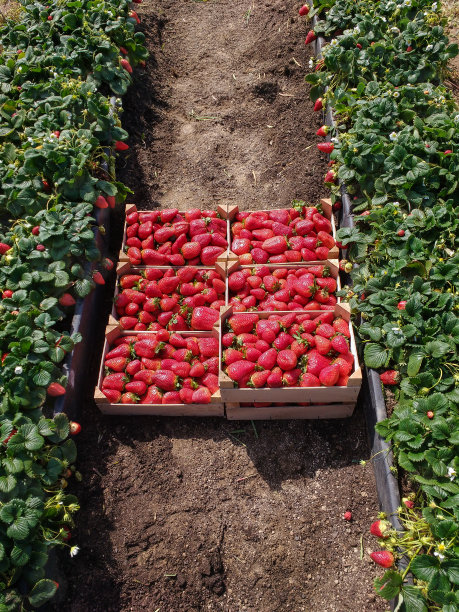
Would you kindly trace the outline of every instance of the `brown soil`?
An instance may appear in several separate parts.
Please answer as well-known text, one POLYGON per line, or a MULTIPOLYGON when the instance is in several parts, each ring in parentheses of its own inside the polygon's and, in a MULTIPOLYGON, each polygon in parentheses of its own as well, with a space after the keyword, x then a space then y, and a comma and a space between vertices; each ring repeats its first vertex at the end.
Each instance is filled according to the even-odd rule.
MULTIPOLYGON (((378 510, 371 462, 362 468, 358 461, 369 458, 362 408, 358 408, 352 418, 341 421, 268 421, 255 423, 217 420, 102 417, 91 400, 101 352, 103 329, 110 307, 109 287, 91 365, 87 399, 79 417, 84 429, 78 440, 78 467, 85 479, 70 486, 82 503, 72 541, 82 549, 73 560, 64 550, 61 562, 68 581, 67 596, 53 607, 56 612, 141 611, 306 612, 381 612, 389 607, 373 594, 373 578, 382 573, 367 557, 373 546, 367 531, 378 510), (346 510, 352 511, 352 522, 342 519, 346 510)), ((295 196, 313 202, 326 193, 322 185, 327 165, 315 146, 320 117, 313 115, 303 79, 309 57, 302 42, 308 25, 296 17, 297 7, 289 7, 280 0, 265 0, 263 6, 240 0, 213 2, 158 0, 153 9, 148 1, 139 6, 151 57, 144 73, 136 72, 135 83, 124 101, 124 124, 131 134, 129 154, 120 165, 119 177, 135 192, 131 200, 142 206, 214 207, 218 203, 236 203, 246 208, 286 207, 295 196)), ((113 252, 120 248, 120 223, 113 237, 113 252)))

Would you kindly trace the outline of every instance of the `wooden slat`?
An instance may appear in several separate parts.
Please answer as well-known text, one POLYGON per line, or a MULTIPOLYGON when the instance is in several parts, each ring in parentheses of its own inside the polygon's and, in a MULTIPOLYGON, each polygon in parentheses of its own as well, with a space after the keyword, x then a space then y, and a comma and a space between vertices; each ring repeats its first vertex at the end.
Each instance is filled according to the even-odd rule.
POLYGON ((347 418, 351 416, 355 407, 355 403, 322 405, 300 406, 290 405, 282 406, 262 407, 258 408, 252 407, 241 407, 237 404, 226 403, 225 408, 227 420, 267 420, 300 419, 326 419, 347 418))

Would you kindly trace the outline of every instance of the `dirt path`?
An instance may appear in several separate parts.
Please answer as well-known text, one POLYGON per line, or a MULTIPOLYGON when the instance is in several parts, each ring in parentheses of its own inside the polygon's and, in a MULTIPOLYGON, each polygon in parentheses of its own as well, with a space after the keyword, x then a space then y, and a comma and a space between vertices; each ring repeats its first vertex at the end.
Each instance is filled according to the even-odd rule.
MULTIPOLYGON (((373 595, 372 579, 381 573, 367 558, 373 543, 368 536, 368 528, 378 511, 371 465, 359 466, 360 459, 369 459, 362 410, 346 421, 293 422, 257 422, 255 432, 250 423, 218 420, 101 417, 90 398, 96 378, 105 322, 110 306, 108 295, 95 344, 87 401, 80 416, 84 428, 79 440, 79 468, 84 475, 83 483, 73 487, 82 503, 74 538, 82 550, 75 559, 63 556, 69 583, 68 597, 54 609, 75 612, 147 611, 152 612, 204 611, 241 612, 379 612, 388 608, 373 595), (354 514, 350 524, 342 519, 346 509, 354 514)), ((218 203, 236 203, 245 209, 287 206, 296 196, 313 202, 326 193, 322 186, 326 165, 314 142, 320 118, 312 114, 303 77, 309 58, 302 42, 307 26, 296 18, 297 8, 279 0, 203 2, 160 0, 154 5, 146 0, 139 9, 152 57, 124 100, 124 124, 130 133, 130 153, 119 167, 119 177, 135 192, 131 200, 142 206, 214 207, 218 203)), ((113 239, 114 253, 119 246, 120 223, 113 239)))

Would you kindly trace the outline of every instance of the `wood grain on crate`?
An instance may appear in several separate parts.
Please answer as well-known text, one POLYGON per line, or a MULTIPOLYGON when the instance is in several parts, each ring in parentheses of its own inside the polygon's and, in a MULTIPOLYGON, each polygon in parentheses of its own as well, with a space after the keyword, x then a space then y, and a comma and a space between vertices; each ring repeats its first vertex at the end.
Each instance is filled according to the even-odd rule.
POLYGON ((239 403, 234 403, 226 402, 225 405, 226 416, 228 420, 257 420, 292 419, 319 419, 342 418, 350 417, 354 411, 355 403, 300 406, 291 405, 279 406, 257 407, 241 407, 239 403))

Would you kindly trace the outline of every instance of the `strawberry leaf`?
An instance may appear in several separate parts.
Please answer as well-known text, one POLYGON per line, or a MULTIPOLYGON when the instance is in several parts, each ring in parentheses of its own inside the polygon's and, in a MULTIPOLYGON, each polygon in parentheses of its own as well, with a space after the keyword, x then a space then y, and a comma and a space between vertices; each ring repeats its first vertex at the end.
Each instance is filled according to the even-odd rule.
POLYGON ((401 587, 403 583, 403 579, 399 573, 393 570, 389 570, 381 577, 375 579, 374 583, 375 589, 380 596, 388 600, 392 599, 398 595, 400 591, 401 587))

